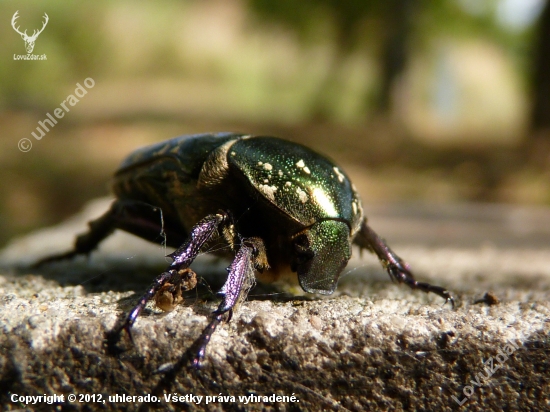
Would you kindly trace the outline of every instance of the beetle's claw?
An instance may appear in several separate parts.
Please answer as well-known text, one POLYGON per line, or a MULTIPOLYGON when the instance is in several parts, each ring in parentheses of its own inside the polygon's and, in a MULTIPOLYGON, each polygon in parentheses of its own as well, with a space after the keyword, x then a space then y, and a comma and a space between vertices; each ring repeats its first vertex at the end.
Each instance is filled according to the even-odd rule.
POLYGON ((448 291, 444 290, 446 291, 443 293, 447 293, 448 295, 444 304, 445 305, 450 302, 452 309, 455 309, 455 303, 454 299, 452 295, 450 295, 448 291))
POLYGON ((453 309, 455 308, 454 298, 447 290, 442 287, 429 284, 425 282, 418 282, 410 270, 409 265, 399 258, 398 257, 390 262, 385 264, 388 273, 393 281, 397 281, 399 283, 403 283, 413 289, 418 289, 428 293, 433 293, 445 299, 444 305, 450 302, 453 309))
POLYGON ((135 344, 132 333, 131 332, 131 324, 130 324, 126 321, 122 326, 118 328, 117 333, 120 336, 123 331, 125 331, 132 345, 136 345, 135 344))
POLYGON ((449 300, 451 304, 453 310, 454 308, 455 310, 455 302, 453 298, 451 297, 450 296, 449 300))
POLYGON ((445 299, 443 306, 449 303, 451 304, 451 308, 454 309, 455 307, 455 303, 454 298, 449 291, 443 288, 436 286, 435 286, 428 284, 422 283, 420 289, 426 291, 424 292, 429 292, 434 293, 441 297, 445 299), (424 285, 428 287, 424 289, 424 285))
POLYGON ((129 338, 130 342, 134 345, 135 345, 135 340, 134 342, 133 334, 132 334, 130 326, 125 326, 124 329, 126 332, 129 338))

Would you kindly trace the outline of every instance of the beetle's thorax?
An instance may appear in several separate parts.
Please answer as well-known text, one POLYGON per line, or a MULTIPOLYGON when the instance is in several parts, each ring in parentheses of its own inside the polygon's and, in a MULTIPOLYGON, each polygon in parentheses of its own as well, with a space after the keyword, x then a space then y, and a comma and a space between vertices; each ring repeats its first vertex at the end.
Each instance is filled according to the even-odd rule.
POLYGON ((336 219, 346 222, 350 227, 352 235, 357 231, 363 218, 363 213, 360 200, 348 177, 331 161, 303 146, 279 139, 268 137, 245 137, 230 141, 219 147, 209 156, 202 169, 199 179, 199 187, 217 187, 221 189, 227 187, 225 180, 231 176, 242 178, 241 184, 247 187, 254 197, 259 197, 302 226, 309 226, 320 220, 327 219, 336 219))

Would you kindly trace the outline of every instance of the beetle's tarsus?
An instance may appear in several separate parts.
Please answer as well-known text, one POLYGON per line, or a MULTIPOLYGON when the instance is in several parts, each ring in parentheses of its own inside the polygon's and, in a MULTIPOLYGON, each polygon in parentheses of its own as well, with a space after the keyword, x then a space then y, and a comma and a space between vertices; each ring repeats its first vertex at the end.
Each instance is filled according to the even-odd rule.
POLYGON ((429 293, 433 293, 445 299, 445 303, 450 302, 454 309, 454 300, 451 294, 443 287, 435 286, 425 282, 419 282, 414 279, 414 277, 408 268, 405 268, 399 265, 391 266, 391 263, 388 267, 388 272, 392 278, 396 279, 400 283, 404 283, 412 289, 418 289, 424 292, 429 293))
POLYGON ((427 293, 431 292, 445 299, 445 303, 450 302, 454 309, 454 299, 450 293, 445 288, 429 284, 429 283, 416 281, 410 269, 409 265, 393 252, 383 239, 378 236, 364 221, 362 224, 361 231, 355 242, 362 248, 367 249, 375 253, 386 269, 391 279, 404 284, 413 289, 418 289, 427 293))
POLYGON ((267 265, 267 258, 265 255, 265 246, 263 242, 260 238, 248 238, 246 239, 241 239, 241 245, 232 263, 228 269, 228 277, 224 285, 218 293, 223 299, 216 311, 213 312, 213 317, 209 325, 205 328, 197 342, 198 346, 197 354, 193 361, 193 365, 199 369, 204 358, 205 350, 215 330, 222 320, 224 315, 227 313, 227 323, 231 320, 233 312, 233 308, 240 302, 245 299, 248 292, 254 283, 254 271, 267 265))
POLYGON ((192 362, 194 367, 198 369, 202 366, 202 361, 204 360, 205 352, 207 346, 210 340, 212 335, 218 326, 221 322, 223 318, 224 313, 221 313, 215 310, 214 316, 207 327, 203 331, 197 342, 198 349, 195 357, 192 362))

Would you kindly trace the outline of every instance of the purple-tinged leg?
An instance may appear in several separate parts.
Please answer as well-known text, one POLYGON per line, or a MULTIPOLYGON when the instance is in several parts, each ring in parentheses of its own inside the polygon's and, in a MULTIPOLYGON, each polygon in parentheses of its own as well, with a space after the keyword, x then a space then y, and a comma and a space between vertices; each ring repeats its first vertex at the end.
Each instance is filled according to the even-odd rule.
POLYGON ((265 248, 262 240, 258 238, 241 239, 241 245, 233 261, 228 269, 228 277, 225 284, 218 293, 224 298, 215 312, 214 310, 212 319, 208 326, 206 327, 197 341, 198 349, 196 357, 193 360, 193 365, 199 369, 204 358, 206 348, 214 332, 223 319, 224 315, 228 313, 228 322, 231 318, 234 307, 245 299, 250 289, 254 283, 254 273, 255 269, 262 270, 267 267, 267 259, 265 253, 265 248))
POLYGON ((364 221, 362 224, 360 232, 355 239, 355 243, 362 248, 367 249, 375 253, 386 270, 392 279, 400 283, 404 283, 412 289, 418 289, 427 293, 429 292, 434 293, 442 297, 454 307, 454 300, 451 294, 444 288, 439 286, 435 286, 425 282, 420 282, 416 281, 412 273, 408 264, 401 259, 398 255, 394 253, 384 240, 377 235, 364 221))
POLYGON ((168 255, 173 261, 166 271, 157 277, 145 294, 139 299, 135 307, 129 313, 124 323, 117 331, 125 330, 132 340, 132 336, 130 331, 137 318, 148 302, 164 285, 172 279, 174 279, 186 269, 187 269, 199 253, 204 244, 216 236, 217 236, 217 230, 222 224, 226 224, 230 219, 228 214, 222 212, 207 216, 194 226, 188 238, 181 247, 174 252, 168 255))

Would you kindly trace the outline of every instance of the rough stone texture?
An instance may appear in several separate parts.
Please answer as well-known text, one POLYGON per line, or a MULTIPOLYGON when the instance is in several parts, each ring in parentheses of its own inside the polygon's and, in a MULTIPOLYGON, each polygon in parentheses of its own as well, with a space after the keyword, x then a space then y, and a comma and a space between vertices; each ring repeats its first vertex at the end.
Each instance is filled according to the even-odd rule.
MULTIPOLYGON (((39 271, 28 269, 28 264, 47 254, 69 248, 76 233, 84 231, 86 221, 105 210, 106 200, 95 201, 80 215, 59 226, 14 241, 1 254, 0 297, 0 401, 4 410, 25 410, 25 404, 10 402, 10 395, 75 394, 102 394, 106 403, 63 403, 62 410, 182 410, 457 410, 541 410, 550 408, 550 339, 550 211, 542 209, 520 209, 501 206, 421 206, 367 207, 372 225, 415 270, 417 278, 450 288, 458 300, 454 311, 440 299, 391 283, 373 256, 356 254, 332 297, 301 295, 295 287, 254 289, 229 324, 222 324, 211 340, 203 368, 198 372, 189 365, 193 345, 217 304, 206 287, 190 294, 186 302, 167 315, 150 306, 134 325, 134 347, 125 337, 116 345, 107 344, 106 336, 166 263, 163 249, 122 233, 114 234, 91 258, 53 264, 39 271), (236 397, 235 402, 200 404, 161 401, 157 403, 109 402, 108 395, 166 394, 236 397), (247 395, 295 395, 300 402, 240 403, 238 396, 247 395), (498 366, 499 350, 512 352, 492 376, 479 378, 479 388, 470 382, 485 375, 489 357, 498 366), (468 386, 473 386, 471 398, 465 398, 468 386), (466 403, 460 407, 453 397, 466 403)), ((214 291, 222 284, 226 262, 205 258, 194 267, 214 291)), ((51 404, 27 405, 28 410, 52 410, 51 404)))

